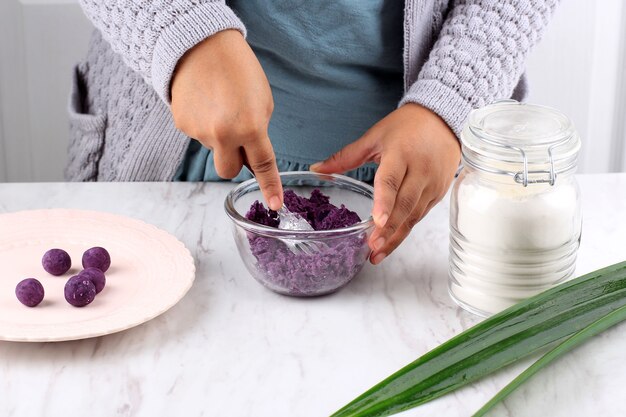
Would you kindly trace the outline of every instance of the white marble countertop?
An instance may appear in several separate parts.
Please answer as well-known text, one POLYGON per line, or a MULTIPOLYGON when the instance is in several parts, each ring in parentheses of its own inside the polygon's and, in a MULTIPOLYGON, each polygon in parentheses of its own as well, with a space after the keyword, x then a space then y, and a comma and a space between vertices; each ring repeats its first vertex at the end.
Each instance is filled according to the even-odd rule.
MULTIPOLYGON (((447 199, 413 230, 406 242, 379 267, 368 265, 350 285, 333 295, 309 300, 276 295, 254 281, 240 262, 221 203, 232 184, 138 183, 92 183, 88 184, 0 184, 0 212, 38 208, 67 207, 102 210, 142 219, 174 234, 190 249, 197 263, 197 281, 184 299, 164 315, 135 328, 105 337, 60 343, 22 343, 0 342, 0 416, 128 416, 311 417, 326 416, 396 370, 480 320, 457 307, 447 295, 447 199)), ((626 325, 619 325, 586 343, 534 377, 492 414, 506 416, 625 416, 626 407, 621 396, 626 382, 626 325)), ((578 275, 626 259, 626 174, 580 175, 584 209, 583 233, 577 270, 578 275)), ((469 416, 528 364, 530 359, 430 403, 401 414, 405 416, 469 416)))

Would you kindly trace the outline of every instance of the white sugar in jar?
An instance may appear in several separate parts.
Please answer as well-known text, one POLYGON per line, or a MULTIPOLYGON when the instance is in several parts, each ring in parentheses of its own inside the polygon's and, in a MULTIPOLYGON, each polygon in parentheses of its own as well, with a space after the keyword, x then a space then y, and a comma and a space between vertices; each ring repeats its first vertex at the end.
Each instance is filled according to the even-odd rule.
POLYGON ((571 277, 574 273, 581 232, 581 207, 578 187, 574 176, 580 144, 580 139, 569 119, 557 110, 541 106, 506 100, 473 111, 461 135, 463 162, 463 168, 452 189, 450 219, 449 291, 453 299, 466 310, 485 316, 498 312, 525 298, 536 294, 571 277))

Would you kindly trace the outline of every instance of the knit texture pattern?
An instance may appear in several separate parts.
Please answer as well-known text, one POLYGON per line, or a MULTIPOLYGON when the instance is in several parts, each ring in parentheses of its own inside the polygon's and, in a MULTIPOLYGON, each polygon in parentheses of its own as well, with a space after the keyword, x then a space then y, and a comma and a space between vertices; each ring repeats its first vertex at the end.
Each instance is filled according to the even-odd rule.
MULTIPOLYGON (((80 0, 87 15, 98 29, 93 37, 87 60, 76 67, 70 106, 71 133, 66 178, 70 180, 126 180, 153 181, 172 180, 190 139, 174 127, 169 107, 171 78, 178 61, 186 51, 210 35, 225 29, 237 29, 245 35, 245 27, 224 1, 193 0, 80 0)), ((411 102, 420 104, 440 115, 458 136, 471 110, 503 98, 523 99, 526 93, 524 62, 532 46, 538 42, 557 4, 557 0, 516 0, 500 1, 474 0, 406 0, 404 22, 405 93, 399 105, 411 102)))
POLYGON ((94 25, 102 32, 114 51, 120 54, 127 65, 142 75, 146 82, 154 87, 160 97, 166 102, 170 101, 169 88, 172 74, 178 61, 186 51, 213 34, 226 29, 237 29, 245 35, 245 27, 231 9, 225 5, 224 1, 204 0, 80 0, 81 6, 94 25))
POLYGON ((91 39, 86 60, 75 68, 69 112, 71 133, 65 177, 68 181, 170 181, 180 164, 189 141, 188 137, 175 128, 169 107, 159 99, 155 90, 148 85, 137 72, 130 69, 122 60, 120 56, 112 51, 109 43, 103 39, 99 31, 95 31, 91 39))
MULTIPOLYGON (((431 109, 441 116, 458 136, 461 131, 470 111, 490 103, 497 99, 512 97, 523 73, 525 60, 530 50, 539 40, 557 4, 558 0, 530 0, 508 1, 467 0, 453 2, 448 11, 441 7, 441 1, 435 1, 433 12, 433 26, 436 31, 438 22, 443 22, 435 43, 415 82, 411 86, 401 101, 400 105, 410 102, 418 103, 431 109)), ((524 91, 518 90, 517 95, 521 95, 524 91)))

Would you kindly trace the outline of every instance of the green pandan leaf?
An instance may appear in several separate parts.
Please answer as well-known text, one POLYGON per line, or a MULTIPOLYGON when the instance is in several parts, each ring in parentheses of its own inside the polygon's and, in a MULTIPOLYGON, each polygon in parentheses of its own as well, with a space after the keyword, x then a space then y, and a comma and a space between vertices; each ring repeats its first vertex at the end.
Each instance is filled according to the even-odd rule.
POLYGON ((441 396, 535 352, 544 347, 578 332, 610 313, 626 305, 626 261, 593 272, 564 283, 519 303, 487 319, 432 350, 378 384, 336 412, 330 417, 369 417, 390 415, 419 405, 441 396))
POLYGON ((539 359, 506 386, 479 410, 475 413, 473 417, 482 417, 490 410, 536 373, 556 359, 587 340, 593 336, 625 320, 626 320, 626 305, 608 314, 566 339, 539 359))

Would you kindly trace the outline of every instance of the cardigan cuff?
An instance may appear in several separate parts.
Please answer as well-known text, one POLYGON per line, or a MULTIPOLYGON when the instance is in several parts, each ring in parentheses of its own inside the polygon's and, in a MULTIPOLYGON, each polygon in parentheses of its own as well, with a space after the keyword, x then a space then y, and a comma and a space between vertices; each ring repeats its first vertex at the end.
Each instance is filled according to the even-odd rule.
POLYGON ((222 3, 204 3, 193 8, 181 15, 171 24, 162 31, 155 45, 152 58, 151 70, 152 86, 163 101, 167 104, 171 104, 170 84, 174 71, 179 60, 188 50, 210 36, 220 31, 231 29, 239 30, 246 37, 245 26, 230 8, 222 3))
POLYGON ((431 79, 418 79, 405 94, 398 105, 401 106, 407 103, 415 103, 423 106, 431 110, 440 116, 448 125, 458 138, 473 107, 459 93, 437 80, 431 79))

